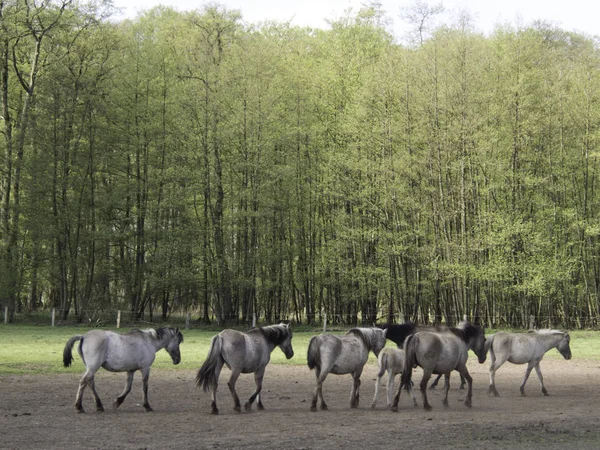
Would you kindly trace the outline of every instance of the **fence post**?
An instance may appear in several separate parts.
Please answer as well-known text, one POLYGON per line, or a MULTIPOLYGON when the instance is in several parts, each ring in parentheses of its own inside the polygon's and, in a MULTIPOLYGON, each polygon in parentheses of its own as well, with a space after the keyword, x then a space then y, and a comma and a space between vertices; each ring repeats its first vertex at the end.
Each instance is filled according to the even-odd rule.
POLYGON ((190 312, 187 312, 186 316, 185 329, 189 329, 190 321, 190 314, 191 316, 190 312))
POLYGON ((117 319, 117 323, 116 325, 117 329, 120 328, 121 318, 121 310, 118 310, 117 319))
POLYGON ((323 332, 325 333, 327 330, 327 313, 324 313, 323 318, 324 316, 323 325, 323 332))
POLYGON ((5 307, 4 310, 4 323, 7 324, 8 324, 8 307, 5 307))
POLYGON ((55 325, 55 308, 53 308, 51 314, 51 326, 54 327, 55 325))
POLYGON ((255 328, 256 326, 256 315, 254 312, 252 322, 252 328, 255 328))

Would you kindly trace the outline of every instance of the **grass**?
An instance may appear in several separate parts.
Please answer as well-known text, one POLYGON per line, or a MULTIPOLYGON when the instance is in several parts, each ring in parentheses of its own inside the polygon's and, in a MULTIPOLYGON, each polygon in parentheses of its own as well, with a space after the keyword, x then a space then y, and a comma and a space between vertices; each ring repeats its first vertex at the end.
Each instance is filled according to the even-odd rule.
MULTIPOLYGON (((84 366, 74 347, 75 361, 70 368, 63 368, 62 357, 63 348, 70 337, 87 332, 89 328, 75 327, 53 327, 9 324, 0 326, 0 375, 15 374, 68 373, 82 373, 84 366)), ((175 367, 165 351, 159 351, 152 369, 170 370, 197 369, 206 358, 211 340, 218 331, 212 330, 191 329, 183 331, 185 340, 181 346, 182 362, 175 367)), ((574 358, 579 359, 600 360, 600 331, 572 331, 571 336, 571 348, 574 358)), ((271 362, 275 364, 305 365, 307 347, 311 337, 321 332, 317 330, 294 331, 293 344, 295 356, 289 361, 278 348, 272 352, 271 362)), ((557 359, 562 357, 555 349, 547 353, 546 358, 557 359)), ((375 363, 375 357, 371 353, 370 361, 375 363)), ((341 334, 341 330, 333 332, 341 334)), ((494 331, 489 329, 488 334, 494 331)))

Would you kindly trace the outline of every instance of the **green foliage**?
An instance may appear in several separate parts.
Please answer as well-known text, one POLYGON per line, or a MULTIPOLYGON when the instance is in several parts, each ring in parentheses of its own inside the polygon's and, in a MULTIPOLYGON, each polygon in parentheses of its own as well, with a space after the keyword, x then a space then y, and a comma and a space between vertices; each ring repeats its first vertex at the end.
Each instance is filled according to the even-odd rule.
MULTIPOLYGON (((279 23, 245 24, 237 11, 214 5, 184 13, 157 6, 132 21, 110 22, 90 5, 49 3, 48 9, 34 9, 30 17, 9 5, 3 6, 3 100, 1 157, 6 170, 0 175, 1 305, 9 308, 11 317, 21 309, 57 308, 63 321, 69 314, 82 322, 90 311, 124 309, 137 319, 188 311, 206 322, 250 324, 254 316, 269 322, 286 319, 310 325, 322 321, 349 324, 405 319, 454 323, 464 316, 495 326, 528 326, 532 315, 539 326, 593 327, 598 324, 600 275, 597 142, 600 135, 600 79, 598 47, 593 39, 543 24, 516 29, 506 25, 487 38, 471 30, 466 16, 453 26, 420 25, 415 47, 403 47, 386 30, 386 14, 375 4, 331 21, 329 30, 312 30, 279 23), (30 32, 36 13, 57 22, 42 35, 30 32)), ((418 4, 407 15, 413 24, 441 9, 418 4)))

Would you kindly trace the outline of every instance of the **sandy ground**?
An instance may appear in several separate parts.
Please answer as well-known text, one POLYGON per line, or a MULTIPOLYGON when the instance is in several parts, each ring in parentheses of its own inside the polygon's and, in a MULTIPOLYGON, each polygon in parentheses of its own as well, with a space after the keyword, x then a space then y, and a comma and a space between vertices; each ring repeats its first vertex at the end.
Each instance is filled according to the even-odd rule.
MULTIPOLYGON (((362 376, 361 403, 358 409, 349 408, 351 377, 330 375, 324 384, 324 394, 329 407, 328 411, 309 412, 315 375, 305 366, 269 365, 265 377, 263 391, 265 411, 235 412, 226 383, 229 373, 225 368, 221 376, 218 397, 220 416, 210 415, 210 397, 194 385, 195 371, 153 371, 150 378, 150 400, 155 412, 146 413, 142 407, 141 376, 136 374, 133 390, 117 413, 108 407, 124 387, 125 375, 100 371, 96 377, 96 387, 108 411, 96 414, 90 391, 86 390, 84 402, 87 414, 77 414, 73 404, 80 375, 0 376, 0 449, 217 449, 238 448, 251 449, 392 448, 519 449, 600 448, 599 411, 600 361, 545 359, 541 364, 549 397, 542 396, 534 371, 526 385, 526 397, 520 397, 519 387, 525 367, 507 364, 498 371, 496 381, 500 397, 488 396, 488 363, 480 365, 471 357, 468 367, 474 379, 473 406, 470 410, 464 406, 464 391, 457 390, 459 374, 452 375, 449 408, 442 407, 442 388, 429 392, 429 400, 434 409, 429 412, 414 406, 406 393, 402 394, 399 413, 392 413, 385 406, 385 385, 381 388, 377 409, 370 409, 377 366, 368 363, 362 376)), ((243 403, 253 390, 253 375, 241 375, 237 389, 243 403)), ((415 368, 415 383, 421 380, 421 370, 415 368)))

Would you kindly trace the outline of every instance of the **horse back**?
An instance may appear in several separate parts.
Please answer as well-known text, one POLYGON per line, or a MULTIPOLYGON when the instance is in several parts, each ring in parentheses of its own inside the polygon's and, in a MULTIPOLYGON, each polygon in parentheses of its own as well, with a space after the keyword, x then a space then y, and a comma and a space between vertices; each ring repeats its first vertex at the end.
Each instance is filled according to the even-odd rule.
POLYGON ((250 334, 228 329, 222 331, 219 335, 221 342, 221 357, 230 369, 237 369, 244 373, 249 373, 254 372, 265 366, 270 360, 271 349, 267 343, 265 338, 259 333, 254 333, 250 334))
POLYGON ((461 365, 465 364, 468 356, 466 343, 460 338, 454 334, 449 332, 437 332, 423 331, 416 334, 418 338, 418 343, 415 349, 415 355, 417 363, 422 367, 431 370, 435 373, 445 373, 452 370, 461 365))

